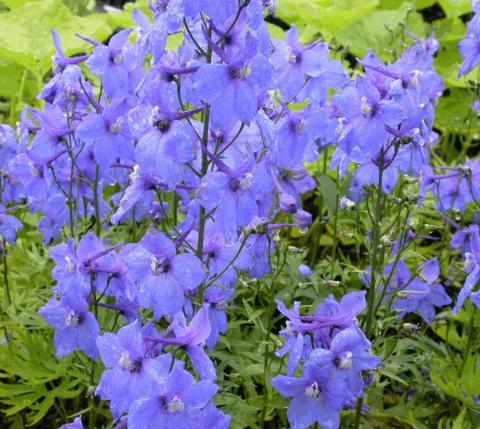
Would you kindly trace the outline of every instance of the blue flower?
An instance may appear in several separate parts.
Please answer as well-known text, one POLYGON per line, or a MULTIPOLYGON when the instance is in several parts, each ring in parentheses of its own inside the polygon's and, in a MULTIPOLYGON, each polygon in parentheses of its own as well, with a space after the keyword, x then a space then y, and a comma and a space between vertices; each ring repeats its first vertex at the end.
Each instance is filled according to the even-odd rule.
MULTIPOLYGON (((480 278, 480 228, 476 225, 472 225, 470 228, 471 235, 470 242, 470 249, 465 254, 465 270, 468 275, 462 288, 458 296, 457 301, 452 311, 453 315, 459 312, 465 301, 471 294, 473 290, 479 282, 480 278)), ((475 296, 475 303, 478 303, 478 292, 475 296)))
POLYGON ((126 412, 134 401, 148 394, 153 388, 153 383, 150 374, 155 373, 157 377, 167 374, 173 357, 167 354, 156 357, 153 349, 150 348, 144 338, 140 322, 137 321, 120 329, 116 334, 106 333, 96 339, 101 358, 106 367, 95 393, 103 399, 111 401, 110 407, 115 420, 126 412))
POLYGON ((177 254, 174 243, 163 233, 150 231, 144 237, 138 245, 133 246, 125 257, 130 277, 139 285, 138 296, 139 304, 145 308, 152 308, 154 312, 154 317, 158 319, 166 315, 173 316, 183 308, 184 302, 184 293, 193 293, 206 277, 201 261, 195 256, 187 253, 177 254))
POLYGON ((218 389, 211 381, 202 381, 196 382, 193 376, 183 368, 177 360, 170 373, 166 374, 151 373, 152 392, 145 392, 144 396, 133 403, 129 409, 128 418, 128 428, 133 429, 154 429, 162 427, 172 427, 180 429, 190 429, 193 419, 197 419, 199 414, 207 405, 218 389))
POLYGON ((11 244, 15 244, 17 231, 22 228, 22 223, 15 217, 7 214, 6 209, 0 204, 0 236, 4 238, 8 242, 11 244))
POLYGON ((310 355, 310 359, 314 361, 319 365, 329 368, 331 375, 333 379, 343 379, 348 391, 345 396, 359 397, 363 395, 364 389, 364 383, 362 375, 362 371, 374 370, 381 362, 379 358, 371 354, 371 345, 361 330, 355 326, 350 326, 336 334, 333 338, 328 349, 318 348, 314 349, 310 355))
POLYGON ((76 417, 73 422, 62 425, 59 429, 83 429, 82 418, 80 417, 76 417))
POLYGON ((426 322, 430 324, 434 319, 436 312, 436 308, 450 304, 452 300, 446 293, 443 287, 439 284, 426 284, 416 277, 404 288, 396 294, 396 298, 391 308, 399 311, 399 317, 404 317, 407 313, 418 312, 426 322))
POLYGON ((307 362, 303 368, 303 376, 299 378, 289 376, 279 375, 272 379, 272 384, 283 396, 292 398, 288 408, 288 421, 293 429, 305 429, 316 422, 320 424, 323 429, 335 429, 339 428, 340 420, 339 413, 346 399, 346 385, 342 379, 332 379, 330 372, 328 367, 322 367, 313 360, 307 362))
MULTIPOLYGON (((55 329, 54 341, 57 357, 63 357, 68 355, 77 350, 81 350, 88 356, 94 359, 99 355, 96 344, 96 340, 99 332, 99 327, 94 315, 88 309, 88 303, 85 296, 71 292, 71 293, 60 298, 61 299, 54 298, 41 308, 40 313, 55 329)), ((78 287, 77 291, 82 291, 78 287)))
POLYGON ((214 50, 224 62, 216 64, 206 64, 200 67, 194 76, 195 81, 192 95, 202 101, 211 105, 211 115, 213 124, 220 127, 228 125, 237 119, 247 124, 253 120, 259 108, 257 97, 260 89, 265 90, 270 86, 270 66, 266 58, 262 54, 257 54, 258 50, 257 42, 251 37, 247 37, 243 50, 234 55, 225 53, 219 48, 214 50))

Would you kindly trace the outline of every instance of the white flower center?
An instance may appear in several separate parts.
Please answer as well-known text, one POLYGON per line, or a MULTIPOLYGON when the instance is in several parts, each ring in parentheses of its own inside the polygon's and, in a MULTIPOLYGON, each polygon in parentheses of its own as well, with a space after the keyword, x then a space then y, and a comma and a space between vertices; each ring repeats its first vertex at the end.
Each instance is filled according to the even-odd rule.
POLYGON ((133 167, 133 169, 129 176, 130 180, 133 181, 139 178, 140 174, 139 173, 140 166, 137 164, 136 163, 133 167))
POLYGON ((65 256, 66 266, 68 272, 73 273, 75 272, 75 265, 71 258, 69 256, 65 256))
POLYGON ((295 126, 295 131, 300 134, 304 132, 305 132, 307 124, 306 120, 305 119, 301 119, 295 126))
POLYGON ((79 318, 78 317, 72 309, 68 314, 65 320, 66 325, 69 327, 73 327, 78 326, 79 322, 79 318))
POLYGON ((109 126, 109 132, 113 134, 119 134, 122 128, 123 122, 123 118, 119 117, 109 126))
POLYGON ((247 173, 244 177, 240 182, 240 188, 245 191, 246 190, 247 190, 251 187, 252 183, 252 179, 253 177, 252 173, 247 173))
POLYGON ((314 383, 305 389, 305 395, 312 398, 318 398, 320 395, 321 391, 317 382, 314 382, 314 383))
POLYGON ((353 353, 350 351, 348 351, 343 354, 339 361, 338 367, 344 369, 351 369, 353 365, 353 353))
POLYGON ((465 254, 464 270, 468 273, 469 273, 472 271, 476 264, 473 253, 467 252, 465 254))
POLYGON ((29 162, 28 165, 29 165, 32 176, 37 177, 41 176, 40 175, 40 170, 32 163, 34 162, 29 162))
POLYGON ((175 395, 172 400, 168 403, 168 410, 170 413, 174 413, 178 411, 183 411, 185 407, 184 403, 183 402, 179 397, 175 395))
POLYGON ((130 358, 129 352, 125 350, 126 351, 123 351, 119 360, 119 362, 120 366, 124 369, 129 370, 132 368, 132 362, 130 358))
POLYGON ((371 116, 373 110, 372 106, 365 97, 361 97, 361 111, 363 115, 367 116, 371 116))

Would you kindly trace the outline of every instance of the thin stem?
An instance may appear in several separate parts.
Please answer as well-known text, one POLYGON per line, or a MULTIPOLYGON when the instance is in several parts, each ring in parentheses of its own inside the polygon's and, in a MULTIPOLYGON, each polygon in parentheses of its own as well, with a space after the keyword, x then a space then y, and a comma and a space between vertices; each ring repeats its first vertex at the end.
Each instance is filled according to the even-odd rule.
POLYGON ((233 265, 236 260, 240 255, 245 245, 250 234, 246 233, 244 237, 239 247, 239 248, 234 256, 224 268, 206 284, 203 288, 204 289, 211 285, 217 280, 233 265))
POLYGON ((335 207, 334 218, 334 231, 331 261, 331 271, 330 275, 332 279, 333 280, 335 268, 335 261, 337 245, 338 239, 337 240, 338 230, 338 220, 339 198, 339 193, 337 190, 336 195, 335 207))
POLYGON ((2 240, 2 247, 1 251, 2 251, 3 272, 3 276, 5 288, 6 295, 8 304, 10 305, 12 304, 11 291, 10 293, 8 274, 7 253, 7 245, 6 241, 3 237, 2 240))
POLYGON ((373 315, 376 290, 376 284, 377 274, 379 273, 378 260, 378 253, 381 237, 381 225, 383 214, 383 200, 384 198, 382 190, 383 182, 383 160, 384 154, 382 148, 379 165, 379 174, 376 199, 376 204, 373 224, 372 229, 373 240, 371 254, 371 272, 370 287, 368 293, 367 300, 368 310, 367 308, 366 331, 367 338, 371 335, 374 313, 373 315))
MULTIPOLYGON (((381 225, 383 216, 384 200, 384 196, 382 190, 383 184, 384 162, 384 151, 382 147, 380 154, 380 159, 378 165, 378 179, 376 201, 372 230, 373 240, 372 239, 371 260, 371 270, 370 287, 367 296, 367 304, 366 327, 365 331, 367 338, 371 337, 373 325, 375 306, 376 282, 377 276, 380 270, 378 264, 378 253, 381 237, 381 225)), ((363 404, 363 397, 357 398, 354 428, 359 429, 363 404)))
POLYGON ((94 200, 95 220, 95 232, 98 238, 100 235, 102 222, 100 217, 99 200, 98 190, 99 178, 99 166, 97 165, 96 167, 94 184, 93 187, 94 200))
MULTIPOLYGON (((273 323, 273 315, 275 308, 275 286, 278 278, 286 264, 287 256, 287 249, 285 249, 283 253, 283 259, 280 265, 278 256, 277 261, 277 265, 274 274, 272 274, 268 296, 267 323, 264 341, 264 355, 263 370, 264 378, 263 382, 265 389, 263 399, 263 403, 261 419, 261 427, 265 427, 265 419, 267 411, 267 407, 269 396, 266 387, 270 382, 270 370, 269 357, 271 353, 270 350, 270 335, 273 323)), ((270 249, 271 243, 269 238, 269 260, 271 265, 270 249)))
POLYGON ((477 308, 478 307, 474 306, 474 309, 471 315, 468 327, 468 340, 466 348, 464 354, 461 366, 459 370, 459 372, 460 378, 463 374, 463 372, 465 368, 466 364, 473 342, 475 335, 475 326, 474 328, 475 321, 475 317, 477 308))
POLYGON ((190 37, 197 48, 200 54, 207 57, 208 59, 208 50, 206 53, 205 51, 199 44, 193 35, 187 23, 186 18, 184 18, 183 21, 184 24, 187 32, 190 37))
MULTIPOLYGON (((210 114, 211 108, 209 107, 203 112, 203 124, 202 145, 205 150, 202 151, 201 177, 203 177, 207 174, 208 170, 209 162, 208 157, 206 152, 208 141, 209 132, 210 114)), ((204 236, 205 232, 206 218, 206 213, 205 209, 202 205, 200 208, 200 214, 198 236, 197 248, 196 253, 198 258, 202 260, 203 254, 204 236)), ((208 64, 212 62, 212 55, 213 51, 211 46, 209 44, 207 51, 206 59, 208 64)), ((212 31, 210 26, 208 32, 210 37, 212 32, 212 31)))

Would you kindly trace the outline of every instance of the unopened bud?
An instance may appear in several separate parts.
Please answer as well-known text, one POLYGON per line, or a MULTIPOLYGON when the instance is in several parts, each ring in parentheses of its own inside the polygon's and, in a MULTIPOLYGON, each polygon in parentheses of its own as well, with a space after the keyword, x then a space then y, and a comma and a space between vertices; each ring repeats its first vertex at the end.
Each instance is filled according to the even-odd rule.
POLYGON ((356 204, 355 203, 355 202, 344 196, 342 198, 341 196, 339 203, 341 208, 343 209, 350 210, 354 208, 356 204))
POLYGON ((418 324, 409 323, 405 323, 402 325, 404 333, 408 336, 413 336, 415 333, 420 327, 418 324))

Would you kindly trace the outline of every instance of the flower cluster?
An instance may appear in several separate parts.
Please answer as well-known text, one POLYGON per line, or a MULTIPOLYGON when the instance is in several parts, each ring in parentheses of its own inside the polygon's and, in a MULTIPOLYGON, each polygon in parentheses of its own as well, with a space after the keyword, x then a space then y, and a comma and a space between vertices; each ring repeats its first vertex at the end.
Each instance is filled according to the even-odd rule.
MULTIPOLYGON (((216 408, 212 398, 217 391, 215 367, 207 352, 227 329, 227 303, 232 299, 239 272, 257 278, 270 272, 269 258, 275 247, 271 237, 279 228, 309 226, 312 217, 301 208, 301 194, 313 188, 315 183, 304 167, 304 161, 317 159, 323 142, 329 90, 342 85, 349 79, 340 62, 330 60, 327 44, 301 45, 295 28, 288 32, 286 42, 271 40, 264 21, 265 10, 270 13, 276 5, 260 0, 197 1, 150 1, 151 18, 137 10, 133 13, 137 26, 117 32, 106 44, 78 35, 94 47, 91 53, 70 58, 65 55, 59 34, 54 31, 54 74, 38 97, 45 103, 42 109, 25 108, 16 134, 11 128, 2 127, 2 164, 7 172, 1 180, 6 203, 21 198, 32 212, 41 215, 39 227, 54 263, 54 297, 39 311, 55 330, 54 341, 58 358, 79 350, 106 366, 95 394, 109 402, 115 422, 133 428, 175 426, 189 428, 225 428, 231 419, 216 408), (176 51, 168 48, 172 35, 183 40, 176 51), (292 102, 310 100, 306 109, 292 109, 292 102)), ((19 222, 0 207, 1 235, 13 243, 19 222)), ((81 427, 80 418, 71 425, 81 427)))
MULTIPOLYGON (((302 44, 295 26, 287 32, 285 40, 271 40, 263 15, 275 10, 274 0, 151 0, 149 16, 134 11, 135 26, 116 33, 106 44, 78 35, 92 46, 91 53, 70 58, 65 55, 59 34, 52 32, 55 48, 53 76, 40 94, 43 109, 24 108, 17 130, 0 125, 0 236, 13 245, 22 223, 9 214, 20 201, 40 217, 39 229, 54 261, 54 296, 40 311, 55 331, 54 342, 58 358, 80 350, 92 360, 101 360, 105 368, 95 392, 101 399, 109 401, 112 415, 119 428, 227 428, 231 419, 215 406, 214 397, 217 392, 215 363, 209 355, 227 329, 227 309, 240 274, 256 279, 270 273, 275 231, 289 227, 308 228, 312 216, 302 209, 301 195, 316 187, 304 164, 316 160, 328 147, 333 149, 331 168, 337 168, 341 177, 351 175, 350 196, 339 199, 339 207, 350 209, 365 198, 369 185, 377 186, 381 199, 392 193, 401 175, 421 176, 421 197, 431 191, 442 214, 452 209, 462 210, 479 199, 480 161, 470 161, 436 175, 430 166, 430 152, 440 138, 434 130, 435 106, 445 87, 432 62, 439 47, 436 39, 416 40, 395 62, 387 65, 371 51, 359 62, 365 71, 350 78, 339 61, 331 59, 327 43, 302 44), (170 49, 173 39, 182 41, 176 49, 170 49)), ((289 321, 281 334, 286 342, 276 354, 282 359, 288 355, 287 375, 276 375, 271 384, 285 397, 291 398, 287 419, 294 429, 306 428, 317 421, 325 429, 339 428, 341 410, 355 405, 369 383, 365 373, 381 364, 356 318, 366 308, 365 292, 350 292, 338 301, 329 296, 311 315, 301 315, 299 301, 290 310, 280 301, 277 308, 289 321)), ((378 301, 403 316, 416 311, 430 324, 437 309, 452 302, 441 285, 438 259, 427 260, 414 276, 395 248, 396 263, 367 270, 364 280, 378 301), (379 273, 385 278, 382 289, 371 286, 379 273)), ((480 307, 480 292, 471 293, 480 278, 480 233, 476 225, 463 229, 458 226, 451 246, 462 250, 468 276, 453 312, 457 312, 468 296, 480 307)), ((480 63, 477 49, 480 25, 476 14, 460 47, 464 60, 462 75, 480 63)), ((298 267, 302 277, 313 275, 308 265, 298 267)), ((81 417, 64 428, 82 428, 81 417)))
MULTIPOLYGON (((425 169, 422 180, 422 187, 424 192, 428 190, 434 194, 438 203, 438 207, 447 223, 455 230, 451 243, 452 249, 459 249, 464 260, 464 270, 466 274, 466 279, 451 313, 457 314, 463 306, 466 300, 470 298, 473 304, 480 308, 480 291, 473 292, 480 279, 480 241, 478 221, 463 228, 448 217, 448 210, 465 213, 470 203, 474 203, 477 208, 479 206, 480 190, 478 184, 480 180, 480 160, 476 159, 457 166, 447 166, 443 168, 442 174, 436 174, 430 169, 425 169)), ((480 45, 480 6, 477 0, 471 0, 474 16, 467 25, 467 34, 458 46, 463 62, 459 71, 459 76, 465 75, 478 67, 480 63, 479 49, 480 45)), ((478 100, 471 107, 478 113, 478 100)))
POLYGON ((372 51, 360 62, 365 70, 365 74, 357 77, 344 86, 331 100, 331 111, 337 123, 332 141, 339 144, 333 156, 332 167, 338 167, 341 175, 348 173, 350 162, 357 166, 354 174, 350 191, 354 201, 362 200, 365 186, 376 185, 386 194, 391 193, 397 183, 399 174, 419 175, 423 167, 429 164, 431 148, 437 143, 438 135, 433 131, 434 115, 434 107, 443 91, 443 81, 434 68, 433 57, 438 48, 438 43, 434 38, 423 41, 419 40, 402 55, 394 64, 384 64, 372 51))
POLYGON ((286 341, 284 346, 277 353, 280 358, 288 354, 288 375, 277 375, 271 382, 282 395, 292 398, 288 410, 288 419, 293 429, 304 429, 317 422, 325 429, 335 429, 339 427, 340 421, 339 415, 342 408, 355 405, 355 399, 363 396, 364 388, 366 383, 363 372, 373 370, 382 362, 370 352, 371 345, 360 328, 356 316, 366 309, 365 292, 349 292, 338 302, 331 297, 324 301, 311 316, 300 315, 300 302, 295 302, 293 309, 287 309, 283 302, 278 302, 278 309, 287 318, 286 329, 281 332, 286 341), (302 375, 298 377, 294 376, 301 362, 302 368, 302 375))
POLYGON ((436 313, 436 309, 450 304, 452 300, 441 284, 436 282, 440 275, 440 269, 438 258, 434 258, 424 262, 421 267, 421 271, 420 276, 413 275, 407 266, 405 262, 401 259, 396 263, 389 264, 385 269, 384 274, 386 281, 386 288, 379 292, 383 294, 382 299, 383 303, 387 305, 393 310, 397 311, 399 317, 403 317, 407 314, 416 312, 421 316, 426 323, 430 324, 433 320, 436 313))

